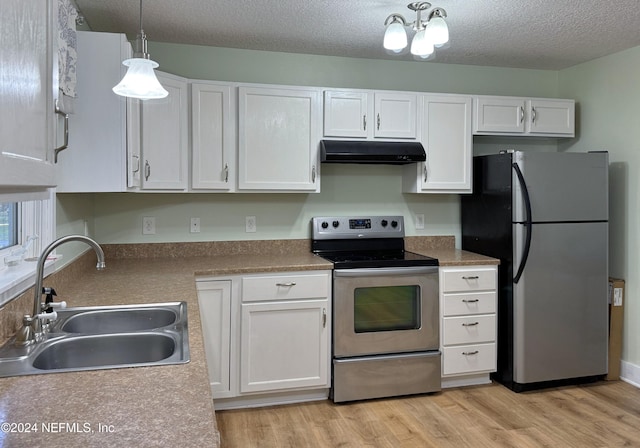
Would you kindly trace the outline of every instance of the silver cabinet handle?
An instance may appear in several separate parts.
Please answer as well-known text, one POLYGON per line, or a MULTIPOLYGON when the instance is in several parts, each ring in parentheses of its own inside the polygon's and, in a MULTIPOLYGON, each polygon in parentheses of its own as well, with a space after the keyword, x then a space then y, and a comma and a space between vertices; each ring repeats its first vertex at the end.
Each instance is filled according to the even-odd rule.
POLYGON ((150 165, 148 161, 149 160, 145 160, 145 180, 148 181, 150 176, 151 170, 150 165))
POLYGON ((479 302, 479 299, 463 299, 462 302, 465 303, 475 303, 479 302))
POLYGON ((228 164, 225 164, 224 171, 224 182, 227 183, 228 183, 229 173, 229 169, 228 164))
POLYGON ((474 351, 464 352, 461 353, 466 356, 475 355, 479 353, 479 351, 477 350, 474 351))
POLYGON ((139 172, 140 168, 140 157, 137 155, 131 155, 132 159, 135 158, 136 164, 136 168, 134 169, 132 169, 132 173, 136 173, 139 172))
POLYGON ((326 308, 323 308, 323 312, 322 323, 323 328, 326 328, 327 319, 327 315, 326 308))
POLYGON ((467 327, 471 326, 475 326, 479 325, 479 322, 475 321, 477 322, 463 323, 462 322, 462 326, 467 327))
POLYGON ((367 114, 363 115, 363 130, 366 131, 366 127, 367 123, 366 119, 366 115, 367 114))
POLYGON ((428 174, 428 172, 426 162, 424 162, 423 168, 424 178, 424 182, 427 182, 428 174))
POLYGON ((462 279, 467 280, 474 280, 479 279, 479 276, 463 276, 462 279))
POLYGON ((281 287, 291 287, 296 285, 296 282, 287 282, 285 283, 276 283, 276 286, 281 287))
POLYGON ((531 119, 532 123, 535 123, 537 115, 536 109, 533 106, 531 109, 532 117, 531 119))
POLYGON ((377 115, 377 130, 380 130, 381 121, 379 112, 377 115))
POLYGON ((523 106, 520 106, 520 122, 521 124, 524 120, 525 116, 525 110, 523 106))
POLYGON ((312 183, 315 183, 316 177, 316 167, 314 164, 312 167, 312 183))
POLYGON ((63 116, 64 120, 64 140, 62 145, 58 147, 54 148, 54 163, 57 163, 58 159, 58 153, 66 149, 67 149, 69 141, 69 115, 62 111, 56 104, 55 111, 56 114, 63 116))

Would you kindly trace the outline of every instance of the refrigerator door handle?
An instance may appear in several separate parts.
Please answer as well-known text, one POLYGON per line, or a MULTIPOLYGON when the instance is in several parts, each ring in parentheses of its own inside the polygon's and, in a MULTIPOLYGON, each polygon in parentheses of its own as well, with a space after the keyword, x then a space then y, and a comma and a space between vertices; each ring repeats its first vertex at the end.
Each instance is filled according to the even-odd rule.
POLYGON ((525 206, 526 218, 524 224, 526 228, 526 236, 525 245, 520 263, 513 280, 514 283, 518 283, 523 272, 529 255, 532 235, 532 216, 530 199, 527 187, 522 173, 517 163, 513 163, 512 166, 515 171, 517 177, 521 187, 525 206))

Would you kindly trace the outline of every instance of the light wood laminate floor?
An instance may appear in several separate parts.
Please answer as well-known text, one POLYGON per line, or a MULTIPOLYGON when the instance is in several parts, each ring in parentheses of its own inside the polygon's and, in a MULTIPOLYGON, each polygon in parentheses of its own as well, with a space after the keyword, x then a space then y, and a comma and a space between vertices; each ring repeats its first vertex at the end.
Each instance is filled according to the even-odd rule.
POLYGON ((640 447, 640 389, 621 381, 614 381, 544 390, 517 394, 498 384, 444 390, 440 393, 409 397, 363 401, 337 405, 327 401, 253 409, 215 411, 223 448, 286 447, 456 447, 572 448, 611 447, 640 447))

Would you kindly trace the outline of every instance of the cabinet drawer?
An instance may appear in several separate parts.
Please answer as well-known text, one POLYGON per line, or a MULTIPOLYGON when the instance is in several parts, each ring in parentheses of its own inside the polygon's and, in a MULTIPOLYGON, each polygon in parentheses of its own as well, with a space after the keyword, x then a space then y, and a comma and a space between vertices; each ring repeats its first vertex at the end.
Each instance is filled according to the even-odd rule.
POLYGON ((464 270, 458 270, 444 271, 442 278, 443 280, 441 285, 443 292, 458 292, 467 291, 490 290, 496 289, 496 271, 487 269, 466 269, 464 270))
POLYGON ((269 300, 283 300, 313 298, 325 298, 329 297, 329 274, 310 274, 306 275, 261 276, 257 277, 242 277, 242 301, 245 302, 269 300))
POLYGON ((443 375, 473 373, 487 371, 496 371, 496 343, 481 344, 451 347, 444 348, 442 360, 443 364, 443 375))
POLYGON ((492 342, 496 340, 496 319, 495 315, 479 315, 477 316, 451 317, 443 319, 442 345, 465 344, 469 344, 485 342, 492 342))
POLYGON ((445 294, 443 300, 443 316, 451 316, 477 314, 490 314, 496 312, 496 292, 481 292, 479 293, 467 293, 445 294))

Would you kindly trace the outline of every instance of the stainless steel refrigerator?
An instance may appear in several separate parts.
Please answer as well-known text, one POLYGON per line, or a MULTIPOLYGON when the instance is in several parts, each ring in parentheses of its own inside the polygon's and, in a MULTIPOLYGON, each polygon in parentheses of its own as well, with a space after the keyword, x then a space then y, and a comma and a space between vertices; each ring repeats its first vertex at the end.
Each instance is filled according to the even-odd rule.
POLYGON ((594 381, 603 378, 607 371, 608 325, 608 156, 606 152, 577 153, 517 152, 473 157, 473 194, 461 197, 462 248, 471 251, 500 259, 498 301, 498 366, 492 377, 517 392, 545 387, 594 381))

